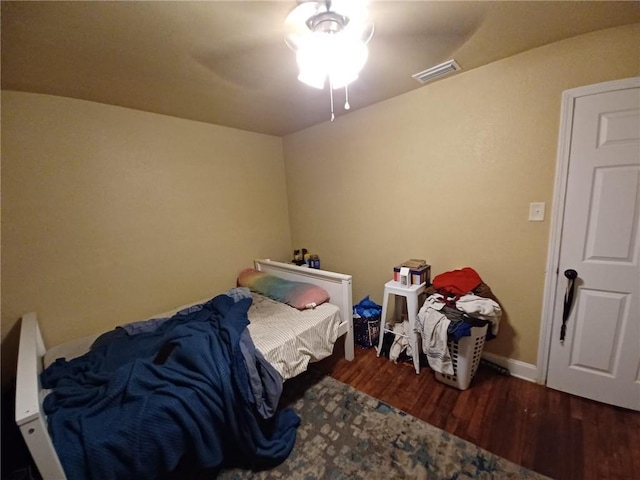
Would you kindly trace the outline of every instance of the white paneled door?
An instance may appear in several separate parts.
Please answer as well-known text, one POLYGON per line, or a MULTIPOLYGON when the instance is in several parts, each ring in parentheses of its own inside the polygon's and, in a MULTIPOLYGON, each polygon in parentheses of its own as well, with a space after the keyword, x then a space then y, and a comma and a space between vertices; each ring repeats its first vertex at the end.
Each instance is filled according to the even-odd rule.
POLYGON ((639 237, 640 209, 640 89, 636 80, 626 88, 595 92, 574 97, 570 130, 564 132, 570 134, 566 188, 560 240, 547 379, 549 387, 584 397, 634 410, 640 410, 640 241, 639 237))

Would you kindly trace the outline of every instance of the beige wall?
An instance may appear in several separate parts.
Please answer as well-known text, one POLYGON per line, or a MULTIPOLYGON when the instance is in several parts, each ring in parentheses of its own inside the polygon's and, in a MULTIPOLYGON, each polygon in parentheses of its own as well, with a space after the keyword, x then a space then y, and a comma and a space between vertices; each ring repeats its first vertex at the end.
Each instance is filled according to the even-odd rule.
POLYGON ((51 96, 4 91, 2 95, 2 372, 13 373, 17 334, 16 323, 24 312, 37 311, 46 343, 54 344, 82 335, 114 327, 114 322, 130 321, 232 288, 238 271, 258 257, 286 257, 291 251, 282 145, 280 138, 84 101, 51 96))
MULTIPOLYGON (((552 203, 560 111, 561 93, 566 89, 640 74, 640 24, 590 34, 553 44, 430 84, 417 90, 284 138, 284 150, 293 245, 303 245, 320 254, 324 267, 354 274, 354 302, 368 294, 380 304, 384 284, 390 277, 393 266, 408 258, 425 258, 431 263, 433 274, 467 266, 474 267, 499 298, 506 313, 499 337, 486 345, 488 351, 532 364, 536 362, 552 203), (529 202, 546 202, 547 212, 544 223, 527 221, 529 202)), ((351 95, 352 104, 357 103, 357 96, 351 95)))

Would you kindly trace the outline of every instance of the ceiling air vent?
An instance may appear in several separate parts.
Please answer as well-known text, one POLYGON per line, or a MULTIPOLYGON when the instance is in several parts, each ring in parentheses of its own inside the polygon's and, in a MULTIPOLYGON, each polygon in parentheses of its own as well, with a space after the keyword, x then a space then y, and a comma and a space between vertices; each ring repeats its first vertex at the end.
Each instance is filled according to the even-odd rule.
POLYGON ((448 61, 431 68, 415 74, 411 76, 418 81, 423 84, 441 77, 457 71, 461 70, 461 68, 454 59, 448 61))

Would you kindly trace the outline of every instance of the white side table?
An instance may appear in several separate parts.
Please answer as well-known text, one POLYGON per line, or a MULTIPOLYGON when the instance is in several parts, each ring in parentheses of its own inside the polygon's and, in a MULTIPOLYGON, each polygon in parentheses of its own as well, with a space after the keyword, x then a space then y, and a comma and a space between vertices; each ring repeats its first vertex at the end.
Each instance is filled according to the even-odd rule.
POLYGON ((395 309, 396 315, 400 311, 402 304, 402 297, 406 298, 409 324, 409 332, 406 332, 412 351, 413 363, 417 375, 420 371, 419 356, 419 345, 418 336, 415 331, 416 318, 419 309, 418 302, 418 297, 426 290, 426 283, 404 287, 398 282, 394 281, 390 281, 385 284, 382 309, 379 342, 377 349, 377 355, 379 356, 382 349, 384 332, 393 332, 386 327, 386 319, 389 296, 395 294, 395 309))

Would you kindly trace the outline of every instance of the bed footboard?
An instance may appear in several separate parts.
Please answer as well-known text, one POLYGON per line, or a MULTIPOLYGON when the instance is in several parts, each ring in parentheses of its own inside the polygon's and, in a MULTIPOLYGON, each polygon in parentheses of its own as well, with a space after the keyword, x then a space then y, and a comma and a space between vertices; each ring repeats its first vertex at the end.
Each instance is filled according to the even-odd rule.
POLYGON ((352 277, 348 275, 279 262, 268 260, 254 260, 255 269, 267 273, 271 273, 279 277, 289 280, 305 282, 320 286, 329 293, 331 303, 340 308, 341 322, 339 329, 339 336, 345 335, 345 358, 352 361, 354 357, 354 338, 352 317, 353 313, 352 294, 352 277))
POLYGON ((35 313, 30 313, 22 316, 20 335, 16 388, 16 397, 15 420, 20 430, 38 470, 45 480, 60 480, 67 479, 48 432, 46 418, 42 409, 42 403, 44 396, 40 382, 40 374, 42 370, 42 358, 45 352, 44 345, 35 313))

